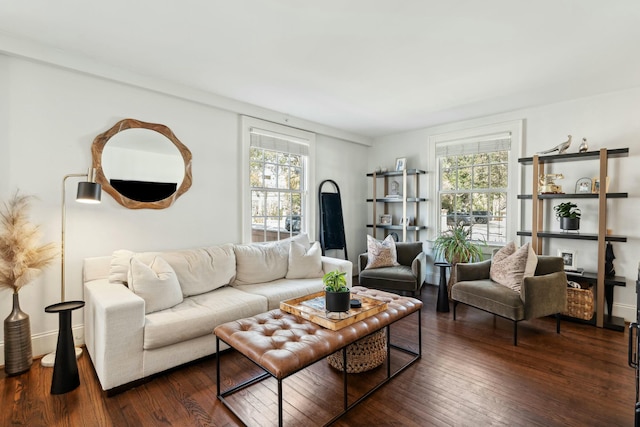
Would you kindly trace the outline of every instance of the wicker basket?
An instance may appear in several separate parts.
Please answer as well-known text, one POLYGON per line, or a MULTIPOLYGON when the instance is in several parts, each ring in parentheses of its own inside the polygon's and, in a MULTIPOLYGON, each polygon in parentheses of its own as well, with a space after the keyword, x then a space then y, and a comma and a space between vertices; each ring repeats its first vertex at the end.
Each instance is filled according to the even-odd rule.
POLYGON ((568 316, 585 320, 591 320, 595 312, 594 305, 594 296, 591 287, 587 289, 572 288, 568 287, 567 290, 567 309, 562 314, 568 316))
MULTIPOLYGON (((387 348, 386 329, 383 329, 350 345, 346 348, 347 356, 347 373, 358 373, 370 370, 379 366, 386 360, 387 348)), ((342 350, 332 354, 327 357, 328 363, 334 368, 341 371, 343 370, 343 363, 342 350)))

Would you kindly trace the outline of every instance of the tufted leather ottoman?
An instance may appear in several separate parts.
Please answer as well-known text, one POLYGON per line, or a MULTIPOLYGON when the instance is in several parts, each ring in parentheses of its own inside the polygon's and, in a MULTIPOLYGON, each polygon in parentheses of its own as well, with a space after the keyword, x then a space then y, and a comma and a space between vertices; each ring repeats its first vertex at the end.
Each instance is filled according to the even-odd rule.
MULTIPOLYGON (((390 345, 416 357, 392 375, 388 372, 387 378, 375 388, 358 400, 350 405, 345 401, 345 409, 336 419, 402 370, 414 363, 421 355, 420 311, 423 302, 413 298, 355 286, 351 293, 384 300, 389 303, 387 310, 335 331, 330 330, 304 319, 277 309, 248 318, 222 324, 215 328, 214 332, 217 338, 217 350, 220 351, 220 341, 224 342, 263 369, 267 373, 253 381, 246 382, 226 391, 220 390, 220 357, 217 361, 218 372, 217 377, 218 397, 231 411, 236 413, 223 398, 270 375, 278 380, 279 425, 282 425, 282 380, 304 368, 342 349, 344 359, 347 355, 345 347, 386 327, 387 337, 391 340, 388 326, 412 313, 418 313, 418 351, 390 345)), ((344 376, 345 391, 347 384, 347 372, 344 376)), ((386 360, 389 364, 389 353, 386 360)))

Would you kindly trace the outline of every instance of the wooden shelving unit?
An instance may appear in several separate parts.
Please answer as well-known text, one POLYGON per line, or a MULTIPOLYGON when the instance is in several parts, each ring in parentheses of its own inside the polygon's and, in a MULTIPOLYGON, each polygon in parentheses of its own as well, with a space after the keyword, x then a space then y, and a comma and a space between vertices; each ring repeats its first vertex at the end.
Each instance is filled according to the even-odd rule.
POLYGON ((409 169, 403 171, 381 172, 368 173, 367 176, 373 178, 372 197, 366 200, 372 204, 372 222, 366 225, 368 228, 372 228, 373 237, 377 238, 377 230, 384 230, 385 237, 390 231, 397 230, 402 232, 401 241, 407 242, 408 232, 413 232, 413 241, 419 241, 419 232, 428 228, 423 225, 418 225, 420 220, 420 204, 428 200, 420 196, 420 176, 426 174, 425 170, 413 169, 409 169), (398 218, 395 219, 396 224, 380 224, 379 218, 381 214, 390 214, 393 206, 401 205, 401 214, 400 218, 406 218, 413 215, 414 221, 414 225, 398 224, 398 218), (402 181, 400 185, 401 197, 386 197, 390 192, 390 184, 393 178, 400 178, 402 181), (383 186, 382 193, 384 196, 378 198, 379 188, 379 179, 382 179, 383 186), (413 180, 411 188, 413 189, 412 194, 408 194, 409 187, 408 183, 411 178, 413 180))
POLYGON ((555 238, 596 241, 598 250, 596 273, 586 273, 590 282, 596 284, 596 326, 600 327, 620 324, 620 319, 611 316, 611 305, 607 304, 609 308, 606 325, 604 315, 605 291, 609 300, 612 304, 613 296, 613 286, 624 286, 625 282, 619 278, 612 281, 604 276, 605 252, 607 241, 616 242, 627 242, 626 236, 606 235, 607 199, 620 198, 627 198, 629 193, 608 193, 601 191, 595 194, 587 193, 538 194, 539 181, 538 177, 544 174, 545 164, 576 161, 599 160, 599 179, 601 183, 606 183, 608 164, 608 159, 628 156, 629 152, 628 148, 609 150, 605 149, 580 153, 576 153, 520 158, 519 163, 533 166, 532 177, 532 193, 519 195, 517 199, 526 200, 532 200, 532 229, 528 231, 517 231, 519 236, 530 236, 532 247, 537 254, 543 254, 543 238, 555 238), (553 232, 543 230, 544 202, 549 199, 569 199, 598 199, 598 231, 595 235, 575 232, 553 232))

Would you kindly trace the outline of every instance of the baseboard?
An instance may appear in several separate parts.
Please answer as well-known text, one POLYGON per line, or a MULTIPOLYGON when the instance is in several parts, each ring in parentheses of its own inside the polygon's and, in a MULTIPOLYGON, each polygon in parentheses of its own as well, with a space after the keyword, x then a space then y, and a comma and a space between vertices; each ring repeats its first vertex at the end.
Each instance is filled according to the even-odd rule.
MULTIPOLYGON (((32 335, 32 351, 34 359, 55 351, 57 344, 58 330, 32 335)), ((73 326, 72 328, 74 339, 76 346, 84 345, 84 325, 73 326)), ((0 365, 4 366, 5 362, 4 355, 4 341, 0 343, 0 365)))

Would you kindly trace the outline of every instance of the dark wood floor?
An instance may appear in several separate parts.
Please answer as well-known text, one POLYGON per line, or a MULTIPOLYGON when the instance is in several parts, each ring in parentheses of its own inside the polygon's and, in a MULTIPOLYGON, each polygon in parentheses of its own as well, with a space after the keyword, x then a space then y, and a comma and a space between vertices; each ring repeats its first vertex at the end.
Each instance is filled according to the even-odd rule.
MULTIPOLYGON (((634 371, 627 366, 627 334, 563 321, 561 335, 555 334, 555 321, 550 318, 521 323, 519 334, 519 346, 512 346, 512 324, 475 309, 459 307, 458 320, 454 322, 450 313, 435 313, 435 288, 427 286, 421 297, 425 304, 422 316, 423 358, 334 424, 341 426, 632 426, 635 397, 634 371)), ((216 398, 216 357, 164 374, 145 384, 110 398, 101 391, 87 353, 79 359, 81 386, 65 395, 49 395, 52 371, 35 363, 28 373, 10 378, 0 372, 0 426, 234 426, 242 424, 216 398)), ((325 423, 338 411, 342 397, 338 375, 322 361, 284 381, 285 425, 313 425, 325 423)), ((251 425, 276 425, 275 382, 268 380, 234 396, 251 425)), ((234 352, 225 352, 222 357, 225 382, 251 374, 254 368, 234 352)), ((384 374, 380 368, 365 374, 354 375, 352 394, 356 394, 371 381, 384 374)), ((410 335, 411 323, 401 323, 391 332, 396 336, 410 335)))

